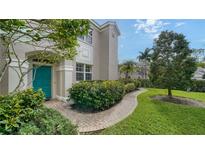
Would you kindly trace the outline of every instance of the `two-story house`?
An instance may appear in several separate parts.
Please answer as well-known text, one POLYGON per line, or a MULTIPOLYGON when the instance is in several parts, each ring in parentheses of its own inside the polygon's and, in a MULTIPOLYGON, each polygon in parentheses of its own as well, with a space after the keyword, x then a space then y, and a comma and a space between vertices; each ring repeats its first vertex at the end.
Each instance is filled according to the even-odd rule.
MULTIPOLYGON (((88 36, 79 37, 79 47, 77 47, 78 55, 72 60, 65 60, 57 64, 49 64, 40 67, 36 69, 35 68, 26 75, 24 79, 24 85, 22 89, 29 87, 36 89, 42 88, 45 93, 47 98, 56 98, 61 100, 65 100, 68 95, 68 89, 75 83, 82 80, 114 80, 118 79, 118 38, 120 34, 119 28, 115 22, 107 22, 102 25, 97 24, 94 20, 90 20, 90 28, 88 36)), ((14 90, 19 80, 17 73, 13 69, 9 67, 6 72, 2 81, 0 84, 0 94, 7 94, 14 90)), ((26 58, 29 53, 37 52, 35 47, 28 46, 20 44, 15 47, 17 53, 22 61, 26 58)), ((35 64, 35 61, 30 61, 32 62, 26 63, 22 66, 25 71, 35 64)), ((19 65, 16 65, 17 61, 16 59, 12 59, 12 63, 10 64, 12 67, 16 67, 19 65)), ((3 47, 0 47, 0 54, 1 58, 3 58, 1 54, 3 51, 3 47)))

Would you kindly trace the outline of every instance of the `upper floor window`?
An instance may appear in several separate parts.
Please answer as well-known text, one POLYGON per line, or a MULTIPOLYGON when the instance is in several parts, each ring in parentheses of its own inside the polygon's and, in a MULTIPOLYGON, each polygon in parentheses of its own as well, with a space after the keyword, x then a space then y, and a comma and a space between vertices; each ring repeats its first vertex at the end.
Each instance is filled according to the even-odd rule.
POLYGON ((92 36, 93 30, 91 28, 88 33, 88 35, 84 36, 79 36, 78 38, 83 41, 88 42, 86 43, 92 44, 92 36))

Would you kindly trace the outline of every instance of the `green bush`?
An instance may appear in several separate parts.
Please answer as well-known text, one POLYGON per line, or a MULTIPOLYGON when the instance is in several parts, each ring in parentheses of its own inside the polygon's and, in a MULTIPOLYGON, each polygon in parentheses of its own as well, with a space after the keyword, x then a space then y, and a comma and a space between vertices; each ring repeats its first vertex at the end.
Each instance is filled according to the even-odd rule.
POLYGON ((119 81, 123 83, 125 85, 131 83, 133 83, 135 85, 135 89, 138 89, 140 86, 140 81, 137 79, 133 79, 127 78, 129 79, 123 78, 119 79, 119 81))
POLYGON ((135 84, 133 83, 129 83, 124 86, 125 92, 126 93, 128 93, 133 91, 137 88, 135 88, 135 84))
POLYGON ((49 109, 43 107, 43 103, 45 98, 43 93, 42 90, 35 91, 32 89, 28 89, 11 95, 4 96, 0 96, 0 134, 56 134, 76 134, 76 127, 71 124, 69 120, 65 119, 61 114, 56 111, 49 109))
POLYGON ((140 83, 140 87, 149 88, 149 87, 153 87, 153 86, 150 80, 148 79, 138 79, 138 80, 140 83))
POLYGON ((32 123, 31 122, 27 123, 23 123, 18 132, 19 135, 39 135, 40 133, 40 129, 34 124, 36 123, 32 123))
POLYGON ((38 91, 34 91, 32 88, 28 88, 30 89, 27 89, 23 91, 19 92, 16 94, 18 98, 18 99, 22 100, 20 105, 25 108, 27 108, 38 109, 38 108, 43 106, 43 103, 45 99, 45 96, 42 90, 40 88, 38 91))
POLYGON ((71 124, 71 122, 60 114, 60 113, 52 109, 45 108, 41 108, 43 109, 35 115, 32 120, 28 123, 24 123, 19 131, 19 134, 22 135, 27 135, 31 134, 36 135, 51 135, 49 134, 56 135, 73 135, 77 134, 77 127, 71 124))
POLYGON ((70 97, 70 98, 74 100, 76 106, 77 105, 79 108, 84 109, 89 109, 95 111, 103 110, 107 109, 113 105, 117 103, 121 100, 124 95, 124 86, 121 82, 117 81, 93 81, 91 82, 83 81, 73 85, 73 87, 69 89, 70 97))
POLYGON ((191 86, 190 90, 191 88, 191 91, 200 92, 205 92, 205 80, 193 80, 191 86))
POLYGON ((19 129, 22 123, 27 122, 38 112, 39 108, 43 105, 44 95, 42 91, 43 90, 33 91, 32 89, 28 89, 23 91, 22 91, 12 95, 2 96, 0 96, 0 133, 3 134, 15 134, 19 129))
POLYGON ((202 63, 197 63, 197 67, 200 67, 205 68, 205 63, 200 62, 202 63))

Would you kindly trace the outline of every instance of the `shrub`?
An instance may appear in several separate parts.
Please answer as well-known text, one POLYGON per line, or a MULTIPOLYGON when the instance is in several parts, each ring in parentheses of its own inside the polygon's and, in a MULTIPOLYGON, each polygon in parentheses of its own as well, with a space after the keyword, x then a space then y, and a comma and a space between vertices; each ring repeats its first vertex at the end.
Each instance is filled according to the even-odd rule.
POLYGON ((148 79, 138 79, 138 80, 140 83, 140 87, 145 87, 146 88, 153 87, 153 86, 150 80, 148 79))
POLYGON ((15 134, 18 130, 20 128, 21 124, 30 120, 36 113, 43 104, 44 96, 42 90, 34 91, 32 89, 28 89, 23 91, 12 95, 2 96, 0 98, 0 133, 3 134, 15 134))
POLYGON ((205 92, 205 80, 193 80, 191 85, 192 85, 190 89, 192 90, 190 91, 201 92, 205 92))
POLYGON ((117 81, 100 81, 102 82, 96 81, 90 82, 84 81, 82 81, 74 85, 73 86, 73 87, 69 89, 70 97, 70 98, 74 100, 75 104, 76 105, 82 109, 89 109, 95 111, 103 110, 107 109, 113 105, 119 102, 122 98, 124 94, 124 86, 121 82, 117 81))
POLYGON ((202 63, 197 63, 197 67, 200 67, 205 68, 205 63, 200 62, 202 63))
POLYGON ((31 134, 36 135, 51 135, 49 134, 56 135, 73 135, 77 134, 77 127, 71 124, 71 122, 60 114, 60 113, 52 109, 45 108, 41 108, 43 109, 35 115, 32 120, 28 123, 24 123, 19 131, 19 134, 22 135, 27 135, 31 134))
POLYGON ((28 122, 30 123, 23 123, 21 127, 18 132, 19 135, 39 135, 40 134, 40 130, 34 123, 28 122))
POLYGON ((45 100, 44 94, 41 90, 35 91, 33 89, 29 89, 10 95, 4 96, 0 96, 0 134, 23 134, 21 135, 32 134, 77 134, 76 127, 77 126, 73 126, 70 122, 70 121, 65 118, 59 113, 58 112, 51 109, 44 108, 43 106, 44 98, 45 100))
POLYGON ((135 86, 135 90, 139 88, 140 86, 140 81, 138 79, 134 79, 133 82, 135 86))
POLYGON ((135 89, 138 89, 140 87, 140 83, 138 79, 133 79, 127 78, 129 79, 125 78, 122 78, 118 80, 123 83, 125 85, 131 83, 133 83, 135 85, 135 89))
POLYGON ((25 108, 27 108, 38 109, 38 108, 43 106, 43 103, 45 99, 45 96, 42 90, 40 88, 38 91, 34 91, 31 87, 30 89, 25 90, 17 93, 16 96, 17 94, 18 99, 22 100, 20 105, 25 108))
POLYGON ((17 131, 21 124, 21 120, 24 114, 23 114, 24 112, 20 105, 20 100, 16 98, 18 97, 8 96, 1 96, 0 99, 0 134, 9 134, 17 131))
POLYGON ((133 83, 129 83, 124 86, 125 92, 126 93, 128 93, 135 90, 135 84, 133 83))

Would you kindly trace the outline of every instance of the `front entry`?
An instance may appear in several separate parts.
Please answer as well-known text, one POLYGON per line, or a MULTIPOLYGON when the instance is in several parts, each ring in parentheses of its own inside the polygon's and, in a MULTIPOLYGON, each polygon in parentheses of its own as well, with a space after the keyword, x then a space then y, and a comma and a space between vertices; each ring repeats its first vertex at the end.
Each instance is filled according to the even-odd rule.
POLYGON ((33 86, 34 90, 37 90, 41 88, 45 94, 46 98, 46 99, 50 99, 51 97, 51 66, 47 66, 35 67, 34 65, 33 70, 33 86))

